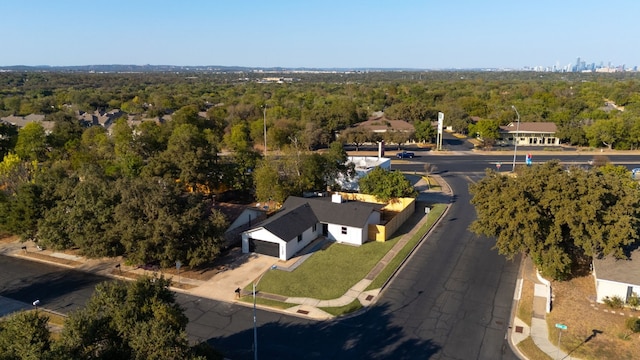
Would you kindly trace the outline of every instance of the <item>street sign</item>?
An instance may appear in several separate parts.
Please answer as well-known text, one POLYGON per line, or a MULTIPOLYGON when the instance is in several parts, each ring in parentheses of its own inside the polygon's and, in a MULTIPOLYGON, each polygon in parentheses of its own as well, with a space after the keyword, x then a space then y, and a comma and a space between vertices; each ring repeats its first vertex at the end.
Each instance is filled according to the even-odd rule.
POLYGON ((495 165, 498 170, 500 169, 501 165, 500 161, 499 163, 498 161, 495 165))
POLYGON ((563 330, 567 330, 567 326, 563 324, 559 323, 557 323, 556 322, 555 327, 560 329, 563 330))

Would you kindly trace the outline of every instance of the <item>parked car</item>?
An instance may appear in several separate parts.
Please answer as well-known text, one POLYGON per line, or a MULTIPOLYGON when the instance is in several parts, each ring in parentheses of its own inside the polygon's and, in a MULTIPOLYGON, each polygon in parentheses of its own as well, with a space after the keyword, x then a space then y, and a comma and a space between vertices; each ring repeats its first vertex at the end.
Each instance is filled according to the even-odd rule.
POLYGON ((412 152, 403 151, 396 154, 397 158, 403 159, 404 158, 412 158, 416 155, 412 152))

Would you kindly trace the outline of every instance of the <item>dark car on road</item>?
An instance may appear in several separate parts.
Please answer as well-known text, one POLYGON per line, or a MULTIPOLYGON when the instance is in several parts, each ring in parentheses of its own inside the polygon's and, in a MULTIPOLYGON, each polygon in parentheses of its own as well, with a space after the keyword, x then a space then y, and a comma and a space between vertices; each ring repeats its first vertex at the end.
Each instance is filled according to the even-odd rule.
POLYGON ((406 158, 412 158, 416 155, 412 152, 403 151, 396 154, 396 157, 401 159, 406 158))

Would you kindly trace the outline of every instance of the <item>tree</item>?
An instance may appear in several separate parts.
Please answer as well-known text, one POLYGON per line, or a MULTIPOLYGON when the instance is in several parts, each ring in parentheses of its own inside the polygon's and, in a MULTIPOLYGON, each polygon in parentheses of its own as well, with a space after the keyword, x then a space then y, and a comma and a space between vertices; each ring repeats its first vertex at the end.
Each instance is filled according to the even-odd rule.
POLYGON ((132 128, 130 127, 125 118, 119 118, 112 127, 112 135, 111 135, 114 146, 115 163, 119 169, 121 174, 128 176, 138 176, 141 168, 143 164, 143 160, 140 154, 141 150, 138 145, 140 145, 134 139, 134 133, 132 128))
POLYGON ((341 142, 336 141, 331 143, 327 152, 323 153, 324 161, 324 166, 323 171, 327 186, 334 187, 338 187, 338 179, 342 178, 347 179, 351 179, 355 174, 355 164, 352 162, 348 162, 348 156, 341 142))
POLYGON ((252 149, 251 149, 234 152, 231 157, 231 161, 227 164, 230 171, 227 175, 225 182, 229 187, 241 190, 253 188, 253 172, 260 158, 260 154, 252 149))
POLYGON ((38 173, 37 166, 38 165, 36 161, 27 162, 22 160, 19 156, 13 153, 9 153, 2 158, 4 159, 0 163, 0 190, 10 195, 15 194, 18 188, 23 184, 33 181, 38 173))
POLYGON ((329 144, 331 138, 330 134, 320 127, 317 123, 313 122, 307 122, 303 130, 298 131, 297 136, 303 145, 309 150, 314 150, 322 146, 329 144))
POLYGON ((348 128, 342 132, 341 137, 345 143, 353 143, 356 148, 356 151, 358 151, 360 146, 367 142, 372 140, 373 137, 371 132, 365 130, 361 128, 356 127, 354 128, 348 128))
POLYGON ((184 193, 173 181, 160 178, 123 178, 116 182, 115 187, 120 194, 121 200, 115 207, 113 220, 112 237, 119 240, 125 250, 125 255, 130 262, 140 264, 157 262, 162 266, 171 266, 178 259, 191 266, 196 266, 208 261, 213 261, 220 251, 223 243, 223 235, 227 225, 223 217, 216 211, 211 210, 211 204, 196 193, 184 193))
POLYGON ((394 131, 388 130, 383 134, 383 138, 387 144, 389 144, 393 143, 397 144, 397 149, 399 150, 401 149, 401 145, 406 142, 409 141, 412 136, 412 134, 402 131, 394 131))
POLYGON ((89 300, 86 307, 71 314, 65 324, 60 340, 56 344, 56 350, 71 359, 194 359, 195 356, 189 345, 185 330, 188 320, 180 306, 176 303, 174 294, 168 289, 171 281, 161 277, 146 277, 134 282, 106 282, 98 285, 94 294, 89 300))
POLYGON ((582 146, 587 144, 587 140, 582 122, 577 120, 566 122, 558 126, 558 130, 555 135, 557 137, 563 142, 567 142, 572 145, 582 146))
POLYGON ((263 160, 259 163, 254 172, 253 176, 257 202, 264 202, 272 200, 278 203, 283 203, 285 199, 290 195, 283 185, 279 175, 278 169, 272 161, 263 160))
POLYGON ((50 333, 47 327, 48 321, 48 317, 40 315, 38 312, 26 311, 12 315, 5 319, 0 321, 0 359, 20 359, 31 360, 54 359, 51 352, 51 338, 50 333))
POLYGON ((114 210, 120 199, 113 187, 113 182, 92 174, 82 176, 82 180, 77 183, 70 194, 66 197, 57 201, 55 207, 45 212, 43 218, 38 225, 38 240, 48 246, 64 249, 71 247, 78 248, 84 256, 92 257, 117 256, 123 254, 123 248, 118 237, 113 236, 112 230, 114 210))
POLYGON ((173 163, 178 172, 175 176, 186 186, 195 189, 199 186, 205 186, 210 189, 216 187, 218 182, 217 170, 215 164, 217 154, 217 150, 214 145, 209 143, 202 132, 195 125, 185 123, 175 127, 169 139, 167 149, 162 155, 168 161, 173 163))
POLYGON ((48 136, 48 141, 52 148, 61 152, 66 144, 73 141, 79 141, 81 137, 83 130, 78 120, 68 113, 58 112, 46 118, 50 121, 54 121, 54 126, 52 132, 48 136))
POLYGON ((427 185, 430 189, 431 184, 430 175, 437 171, 437 167, 435 164, 429 163, 425 163, 423 166, 427 180, 427 185))
POLYGON ((365 176, 359 179, 359 184, 360 192, 362 193, 374 195, 379 201, 388 201, 396 198, 405 197, 411 197, 415 198, 417 196, 417 192, 401 172, 397 171, 390 171, 377 167, 376 167, 365 176))
POLYGON ((432 142, 437 133, 436 129, 431 125, 431 120, 426 120, 422 121, 414 122, 415 130, 415 136, 416 140, 423 142, 432 142))
POLYGON ((45 130, 39 122, 30 122, 20 129, 15 147, 15 152, 20 158, 40 161, 44 161, 46 157, 47 142, 45 130))
POLYGON ((500 137, 499 126, 497 122, 493 120, 480 120, 474 125, 470 127, 470 132, 474 134, 478 137, 488 146, 491 146, 496 142, 494 141, 500 137))
POLYGON ((15 146, 17 139, 18 132, 18 128, 15 126, 1 122, 0 123, 0 157, 3 157, 13 150, 15 146))
POLYGON ((37 223, 41 216, 42 208, 40 199, 41 189, 38 185, 30 183, 24 183, 18 189, 14 197, 9 199, 8 207, 6 217, 2 222, 5 229, 10 233, 20 235, 23 241, 34 238, 37 231, 37 223))
POLYGON ((245 122, 241 122, 236 124, 231 127, 230 133, 225 134, 224 139, 226 146, 232 150, 237 151, 248 150, 251 145, 250 134, 249 128, 245 122))
POLYGON ((143 159, 147 159, 157 154, 166 149, 169 135, 167 126, 160 125, 153 121, 143 121, 140 125, 135 128, 136 137, 136 141, 138 144, 138 149, 143 159))
POLYGON ((598 147, 605 144, 611 150, 617 142, 624 138, 625 130, 623 122, 619 117, 614 119, 598 120, 591 125, 586 127, 585 130, 586 136, 591 146, 598 147))
POLYGON ((504 176, 492 170, 488 170, 485 178, 470 187, 478 217, 471 226, 471 230, 477 234, 496 237, 496 247, 499 253, 510 258, 520 253, 529 255, 539 267, 542 273, 557 279, 566 279, 588 267, 590 257, 611 255, 624 258, 627 247, 638 242, 640 198, 640 190, 625 170, 624 175, 606 166, 590 170, 573 168, 567 171, 556 161, 525 168, 515 177, 504 176))

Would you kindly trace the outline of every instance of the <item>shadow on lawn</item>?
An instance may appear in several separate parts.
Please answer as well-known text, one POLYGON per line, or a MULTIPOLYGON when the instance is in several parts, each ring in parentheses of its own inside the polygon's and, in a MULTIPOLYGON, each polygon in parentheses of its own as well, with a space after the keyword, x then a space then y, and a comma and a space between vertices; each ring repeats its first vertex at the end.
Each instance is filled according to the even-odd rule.
POLYGON ((596 329, 592 329, 592 334, 590 335, 581 343, 570 351, 568 353, 566 357, 564 358, 567 358, 568 357, 578 349, 593 339, 599 334, 601 334, 604 332, 603 331, 596 329))

